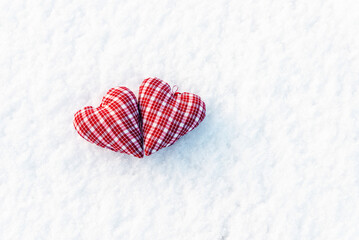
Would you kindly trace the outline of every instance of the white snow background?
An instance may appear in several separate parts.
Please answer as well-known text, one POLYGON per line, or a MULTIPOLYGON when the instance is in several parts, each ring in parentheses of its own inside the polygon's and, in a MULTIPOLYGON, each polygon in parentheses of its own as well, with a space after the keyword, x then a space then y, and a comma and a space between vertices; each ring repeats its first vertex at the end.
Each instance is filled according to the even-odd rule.
POLYGON ((159 239, 274 240, 283 239, 359 240, 359 2, 355 0, 282 0, 270 1, 248 0, 205 1, 201 0, 163 1, 69 0, 1 0, 0 8, 0 239, 127 239, 159 239), (142 159, 100 148, 82 139, 72 126, 73 114, 83 106, 97 106, 110 87, 127 86, 137 94, 140 83, 146 78, 155 76, 179 87, 179 91, 197 93, 207 104, 207 116, 199 126, 172 146, 142 159))

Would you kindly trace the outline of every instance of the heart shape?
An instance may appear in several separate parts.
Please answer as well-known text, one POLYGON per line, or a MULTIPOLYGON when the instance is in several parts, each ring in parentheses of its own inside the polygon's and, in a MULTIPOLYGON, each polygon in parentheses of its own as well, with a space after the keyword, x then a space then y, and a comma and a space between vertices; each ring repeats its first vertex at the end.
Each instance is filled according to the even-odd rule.
POLYGON ((173 93, 169 84, 157 78, 148 78, 144 80, 139 89, 139 99, 138 99, 140 111, 142 118, 142 128, 144 143, 144 151, 147 156, 163 148, 171 145, 176 142, 179 138, 195 128, 205 119, 206 108, 205 104, 200 97, 194 94, 185 92, 183 93, 173 93))
POLYGON ((136 97, 132 91, 125 87, 119 87, 115 88, 111 88, 103 98, 100 106, 96 108, 89 106, 77 111, 73 123, 75 128, 80 135, 81 136, 88 141, 102 147, 116 151, 129 154, 141 158, 143 157, 143 141, 140 126, 140 118, 137 101, 136 97))

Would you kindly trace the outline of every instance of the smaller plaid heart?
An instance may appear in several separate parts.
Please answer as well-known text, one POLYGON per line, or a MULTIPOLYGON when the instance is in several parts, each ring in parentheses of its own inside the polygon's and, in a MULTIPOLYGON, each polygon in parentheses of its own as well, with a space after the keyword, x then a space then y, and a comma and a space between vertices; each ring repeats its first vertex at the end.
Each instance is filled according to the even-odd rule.
POLYGON ((73 124, 76 130, 84 139, 101 147, 110 149, 114 151, 129 154, 141 158, 143 157, 143 146, 142 134, 140 128, 140 117, 138 109, 137 99, 132 91, 125 87, 118 87, 116 88, 111 88, 103 98, 100 106, 96 108, 90 106, 82 109, 75 113, 73 124))

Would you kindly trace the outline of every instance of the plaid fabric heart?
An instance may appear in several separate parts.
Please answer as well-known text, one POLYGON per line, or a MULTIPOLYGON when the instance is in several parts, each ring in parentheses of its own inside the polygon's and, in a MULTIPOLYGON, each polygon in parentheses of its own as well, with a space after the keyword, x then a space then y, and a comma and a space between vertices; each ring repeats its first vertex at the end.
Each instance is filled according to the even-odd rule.
POLYGON ((111 150, 129 154, 141 158, 143 158, 142 135, 140 128, 140 117, 138 109, 137 99, 132 91, 125 87, 119 87, 115 88, 111 88, 103 98, 100 106, 96 108, 90 106, 76 112, 73 123, 76 130, 84 139, 97 145, 111 150))
POLYGON ((171 145, 176 142, 179 138, 198 126, 201 121, 205 118, 206 107, 205 104, 200 97, 194 94, 185 92, 183 93, 173 93, 170 86, 163 81, 157 78, 149 78, 144 80, 139 89, 139 105, 142 118, 142 127, 144 142, 144 151, 147 156, 163 148, 171 145))

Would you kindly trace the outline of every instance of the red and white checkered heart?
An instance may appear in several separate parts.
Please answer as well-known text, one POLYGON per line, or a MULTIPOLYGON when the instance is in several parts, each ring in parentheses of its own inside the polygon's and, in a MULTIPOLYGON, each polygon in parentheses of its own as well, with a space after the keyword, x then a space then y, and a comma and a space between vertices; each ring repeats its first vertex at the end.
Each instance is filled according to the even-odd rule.
POLYGON ((143 149, 142 145, 143 141, 140 126, 140 117, 138 109, 137 99, 132 91, 125 87, 119 87, 115 88, 111 88, 103 98, 100 106, 96 108, 90 106, 76 112, 73 123, 76 130, 84 139, 97 145, 111 150, 129 154, 141 158, 143 157, 143 149))
POLYGON ((206 109, 205 103, 201 99, 200 97, 194 94, 185 92, 183 93, 172 93, 171 88, 167 83, 157 78, 149 78, 144 80, 139 89, 139 103, 142 120, 142 128, 144 140, 144 151, 147 156, 163 148, 171 145, 176 142, 179 138, 195 128, 200 124, 205 117, 206 109))

